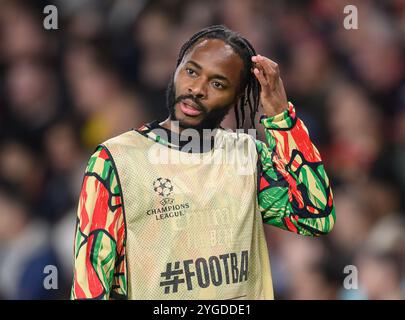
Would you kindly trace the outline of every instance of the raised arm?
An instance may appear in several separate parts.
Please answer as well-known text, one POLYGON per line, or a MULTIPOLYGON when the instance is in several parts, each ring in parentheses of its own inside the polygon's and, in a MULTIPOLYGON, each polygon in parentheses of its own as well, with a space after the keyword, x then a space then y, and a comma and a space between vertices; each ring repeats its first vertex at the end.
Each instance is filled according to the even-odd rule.
POLYGON ((296 115, 293 105, 287 102, 287 98, 283 83, 280 76, 279 66, 274 61, 259 55, 251 57, 254 66, 252 71, 261 85, 260 100, 265 114, 261 119, 261 123, 265 128, 265 133, 268 146, 262 142, 256 142, 259 156, 259 182, 258 201, 264 222, 303 235, 314 236, 328 233, 333 227, 336 218, 331 187, 318 150, 311 141, 307 129, 304 124, 296 115))
POLYGON ((261 141, 257 141, 257 148, 259 156, 259 173, 260 178, 258 198, 260 208, 264 222, 302 235, 315 236, 328 233, 333 227, 336 218, 331 187, 318 150, 311 141, 307 129, 302 121, 296 117, 295 110, 292 104, 289 104, 289 109, 273 117, 262 117, 261 123, 264 127, 268 146, 261 141))

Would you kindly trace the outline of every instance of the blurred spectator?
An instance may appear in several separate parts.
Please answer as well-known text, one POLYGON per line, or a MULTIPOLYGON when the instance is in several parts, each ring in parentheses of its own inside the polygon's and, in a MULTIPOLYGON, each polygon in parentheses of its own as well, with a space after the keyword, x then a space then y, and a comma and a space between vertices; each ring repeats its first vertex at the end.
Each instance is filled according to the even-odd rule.
POLYGON ((123 85, 117 73, 107 60, 97 53, 97 48, 86 45, 77 45, 68 51, 65 60, 65 67, 68 83, 71 89, 72 99, 78 114, 84 121, 81 131, 81 139, 85 146, 91 149, 108 138, 119 134, 134 127, 138 127, 148 119, 147 111, 142 105, 136 93, 130 92, 123 85))
POLYGON ((83 168, 85 167, 87 159, 83 156, 83 151, 80 147, 78 141, 80 141, 79 136, 75 131, 75 127, 68 122, 60 122, 52 125, 45 134, 43 142, 44 142, 45 159, 47 166, 46 180, 43 188, 40 206, 40 210, 41 214, 47 217, 48 221, 54 222, 64 215, 68 209, 75 205, 79 195, 81 182, 83 174, 83 168))
MULTIPOLYGON (((213 24, 223 23, 249 39, 259 53, 268 56, 279 63, 287 93, 309 130, 323 157, 331 179, 336 202, 337 218, 334 230, 327 238, 307 239, 266 226, 276 299, 405 299, 405 84, 404 69, 405 1, 351 1, 359 10, 359 29, 347 31, 343 26, 345 3, 338 0, 322 1, 206 0, 143 0, 131 1, 88 0, 52 1, 58 8, 59 30, 43 30, 43 9, 47 1, 0 0, 0 298, 68 298, 71 281, 74 227, 79 192, 87 160, 96 146, 102 141, 155 119, 162 120, 167 116, 165 92, 176 63, 178 51, 186 39, 200 28, 213 24), (43 267, 48 264, 56 265, 60 273, 59 290, 43 290, 43 267), (343 285, 346 265, 355 265, 359 273, 359 290, 346 290, 343 285)), ((224 120, 223 127, 235 128, 235 117, 231 112, 224 120)), ((263 130, 258 126, 258 138, 263 138, 263 130)))
POLYGON ((0 295, 5 299, 51 299, 58 296, 58 292, 54 292, 45 288, 43 284, 45 275, 44 270, 46 266, 50 265, 55 266, 57 262, 54 251, 49 240, 49 231, 46 225, 33 217, 30 213, 21 196, 15 191, 1 187, 0 192, 0 253, 1 257, 0 262, 0 295))
POLYGON ((37 10, 30 4, 24 1, 14 0, 3 0, 0 4, 1 8, 0 13, 0 49, 0 54, 1 60, 11 63, 22 59, 33 58, 42 59, 49 58, 55 47, 55 43, 49 40, 50 35, 44 32, 42 25, 42 10, 37 10))
POLYGON ((52 71, 41 64, 24 60, 20 60, 10 66, 5 76, 6 86, 6 93, 8 100, 9 111, 8 120, 6 124, 6 132, 8 136, 22 139, 29 143, 32 147, 40 149, 42 139, 44 132, 51 123, 57 119, 59 115, 58 102, 58 88, 56 87, 55 78, 52 71))
POLYGON ((21 195, 34 211, 37 207, 41 196, 41 192, 44 181, 44 164, 40 162, 39 158, 30 149, 20 142, 13 140, 8 140, 0 145, 0 179, 6 183, 19 191, 21 195))

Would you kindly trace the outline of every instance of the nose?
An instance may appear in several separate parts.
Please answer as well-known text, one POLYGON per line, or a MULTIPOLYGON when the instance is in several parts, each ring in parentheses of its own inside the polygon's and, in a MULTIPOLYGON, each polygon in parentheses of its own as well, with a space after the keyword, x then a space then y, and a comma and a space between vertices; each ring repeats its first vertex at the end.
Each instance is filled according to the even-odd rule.
POLYGON ((204 80, 200 78, 201 79, 196 79, 190 83, 188 88, 188 92, 193 95, 197 98, 202 99, 206 98, 207 94, 206 89, 206 84, 204 80))

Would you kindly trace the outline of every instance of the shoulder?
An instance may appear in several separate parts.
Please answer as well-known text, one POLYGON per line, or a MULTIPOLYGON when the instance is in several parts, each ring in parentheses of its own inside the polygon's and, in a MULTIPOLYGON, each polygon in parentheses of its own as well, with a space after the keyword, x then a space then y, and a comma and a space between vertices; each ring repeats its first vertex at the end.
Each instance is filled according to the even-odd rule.
POLYGON ((103 145, 99 145, 93 153, 90 158, 87 165, 86 171, 84 175, 83 187, 87 194, 93 194, 95 189, 99 189, 103 187, 113 194, 120 194, 120 187, 118 183, 117 177, 117 173, 115 165, 110 153, 103 145))
POLYGON ((230 130, 231 129, 219 129, 218 133, 218 137, 227 141, 243 142, 248 143, 255 143, 255 138, 251 135, 243 132, 230 130))
POLYGON ((250 134, 237 131, 225 130, 221 129, 219 133, 216 138, 216 144, 218 148, 224 149, 228 151, 236 152, 238 154, 242 154, 246 155, 248 154, 256 159, 258 153, 257 151, 258 149, 256 143, 256 138, 250 134))
POLYGON ((136 140, 137 133, 136 131, 132 129, 109 139, 101 143, 100 146, 104 147, 105 148, 109 146, 124 144, 134 140, 135 138, 136 140))
POLYGON ((109 139, 99 145, 103 147, 113 156, 117 153, 125 153, 131 150, 143 150, 149 146, 153 141, 145 136, 137 130, 133 129, 116 136, 109 139))
POLYGON ((111 167, 112 166, 111 162, 111 158, 109 153, 107 149, 103 146, 99 145, 90 157, 87 165, 86 172, 89 173, 98 173, 107 172, 110 166, 111 167))
POLYGON ((258 148, 257 144, 261 142, 262 141, 257 140, 255 136, 248 133, 246 133, 238 131, 233 131, 229 129, 221 129, 217 137, 218 142, 219 141, 223 141, 227 144, 231 143, 236 146, 242 146, 247 147, 250 149, 248 150, 254 149, 258 149, 258 148))

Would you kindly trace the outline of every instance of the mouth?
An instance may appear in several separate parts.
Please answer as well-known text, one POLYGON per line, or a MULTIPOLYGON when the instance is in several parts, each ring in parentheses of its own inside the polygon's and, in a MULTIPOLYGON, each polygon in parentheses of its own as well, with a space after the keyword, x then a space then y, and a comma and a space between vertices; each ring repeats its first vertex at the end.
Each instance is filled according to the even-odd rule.
POLYGON ((195 117, 196 117, 203 113, 203 112, 200 108, 196 103, 189 99, 186 99, 179 102, 179 106, 181 110, 186 116, 195 117))

